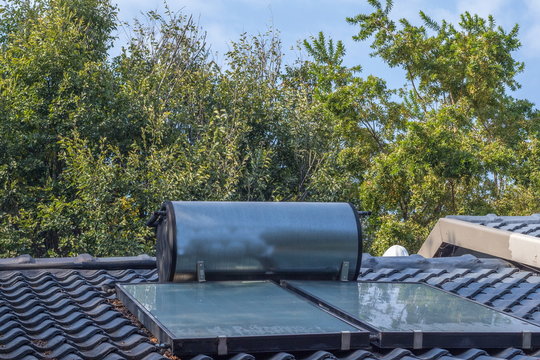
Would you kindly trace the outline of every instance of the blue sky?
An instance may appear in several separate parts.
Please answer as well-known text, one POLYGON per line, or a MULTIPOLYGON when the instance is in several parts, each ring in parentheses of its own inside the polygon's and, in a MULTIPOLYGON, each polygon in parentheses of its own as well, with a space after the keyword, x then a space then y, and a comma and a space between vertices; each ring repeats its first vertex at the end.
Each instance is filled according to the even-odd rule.
MULTIPOLYGON (((347 65, 362 65, 364 76, 371 74, 384 78, 391 87, 398 87, 404 84, 403 72, 398 69, 390 69, 378 59, 370 57, 369 43, 352 41, 352 37, 356 32, 356 28, 346 23, 345 17, 368 12, 372 9, 365 0, 191 0, 168 0, 169 7, 176 11, 182 10, 185 14, 193 14, 207 34, 207 40, 216 54, 218 62, 222 61, 232 41, 236 40, 243 31, 253 34, 262 33, 272 26, 280 31, 286 60, 290 61, 296 57, 297 51, 291 49, 299 40, 316 35, 321 30, 334 39, 343 41, 347 50, 346 61, 347 65)), ((525 71, 517 77, 523 87, 513 94, 519 98, 525 98, 540 106, 540 22, 536 21, 540 16, 540 0, 394 0, 394 7, 390 15, 396 19, 405 17, 413 22, 420 23, 417 11, 422 10, 436 20, 446 19, 451 22, 457 22, 461 13, 468 11, 484 16, 492 14, 499 25, 508 30, 517 22, 520 26, 519 36, 523 46, 514 54, 518 60, 525 62, 525 71)), ((116 0, 119 10, 119 18, 124 21, 129 21, 147 10, 164 10, 163 2, 142 0, 116 0)), ((120 31, 118 36, 117 49, 125 40, 126 34, 120 31)))

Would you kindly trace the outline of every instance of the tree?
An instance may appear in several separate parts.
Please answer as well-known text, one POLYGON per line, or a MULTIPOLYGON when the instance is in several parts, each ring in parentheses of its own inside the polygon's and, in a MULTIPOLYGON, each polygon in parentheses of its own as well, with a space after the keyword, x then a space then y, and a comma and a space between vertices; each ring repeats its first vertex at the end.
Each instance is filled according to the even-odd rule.
POLYGON ((516 181, 515 167, 523 140, 531 138, 529 122, 534 121, 531 103, 513 98, 507 92, 520 86, 514 78, 525 66, 511 55, 520 46, 517 25, 509 32, 495 25, 495 20, 491 16, 486 19, 465 12, 457 26, 443 21, 440 25, 420 11, 423 25, 414 26, 406 18, 396 22, 390 19, 391 0, 383 7, 378 1, 368 1, 375 8, 372 14, 361 14, 348 19, 350 23, 359 26, 359 32, 354 38, 359 41, 371 39, 372 55, 379 57, 392 67, 401 67, 405 72, 408 86, 400 91, 408 115, 405 127, 396 132, 395 140, 388 149, 376 156, 369 172, 369 179, 362 184, 362 197, 365 205, 376 213, 371 222, 376 234, 377 251, 381 252, 391 241, 402 242, 413 251, 417 249, 436 220, 447 214, 500 212, 507 213, 513 211, 499 206, 500 200, 512 193, 516 181), (386 234, 392 232, 406 234, 391 240, 386 234))
MULTIPOLYGON (((197 200, 309 200, 312 195, 312 178, 322 161, 329 142, 327 116, 319 114, 320 102, 312 102, 312 90, 282 73, 280 42, 276 32, 253 36, 243 35, 226 55, 227 65, 222 69, 210 59, 204 33, 191 17, 166 10, 164 14, 148 12, 146 20, 133 25, 134 36, 119 56, 111 59, 106 52, 112 26, 100 26, 99 37, 64 3, 53 0, 38 3, 12 3, 12 10, 4 12, 15 26, 6 26, 13 33, 28 18, 35 18, 35 27, 28 25, 38 39, 49 39, 30 51, 24 68, 18 69, 38 90, 27 92, 26 83, 6 72, 3 81, 10 100, 5 102, 5 127, 21 126, 10 138, 5 138, 5 146, 13 148, 0 165, 0 178, 3 182, 1 197, 3 208, 0 230, 0 254, 10 256, 24 252, 37 256, 75 255, 84 252, 98 256, 153 253, 154 237, 144 221, 166 199, 197 200), (57 78, 47 95, 42 92, 43 74, 30 71, 42 65, 43 59, 57 78), (55 54, 58 38, 66 54, 59 58, 47 55, 55 54), (32 128, 19 118, 44 110, 32 118, 32 128), (50 168, 49 153, 55 158, 53 172, 50 168), (39 138, 39 142, 28 144, 23 139, 39 138), (35 168, 22 165, 23 161, 31 162, 35 168), (18 118, 14 111, 24 114, 18 118)), ((115 12, 105 1, 81 0, 79 5, 98 24, 115 12)), ((9 33, 5 45, 4 68, 11 69, 20 62, 20 56, 7 56, 32 43, 9 33)), ((45 80, 53 79, 45 72, 45 80)))
POLYGON ((36 217, 37 208, 61 192, 59 184, 64 165, 60 156, 61 149, 58 141, 77 127, 86 138, 94 139, 111 134, 114 140, 117 128, 104 115, 122 108, 114 96, 113 74, 106 70, 107 52, 112 43, 111 31, 115 28, 115 10, 107 1, 95 0, 65 1, 61 0, 39 1, 16 0, 7 3, 2 9, 2 26, 0 30, 0 72, 0 89, 2 96, 0 103, 0 131, 3 135, 0 141, 0 167, 4 172, 0 195, 3 253, 9 253, 21 243, 23 250, 40 255, 59 246, 57 233, 42 229, 36 217))
POLYGON ((514 76, 524 68, 511 54, 519 47, 516 27, 507 33, 492 20, 464 13, 459 24, 437 23, 422 12, 423 25, 415 26, 405 19, 395 22, 390 19, 391 1, 383 8, 377 1, 369 0, 375 11, 348 19, 360 28, 356 40, 372 40, 373 55, 405 71, 407 86, 390 90, 383 78, 368 74, 361 77, 360 66, 345 66, 345 46, 321 33, 299 43, 308 56, 284 65, 278 31, 255 35, 244 34, 232 44, 223 64, 214 63, 204 32, 190 16, 165 9, 164 13, 149 12, 143 20, 128 24, 134 35, 118 57, 109 56, 117 10, 106 0, 9 0, 0 10, 0 132, 0 257, 28 253, 37 256, 70 256, 85 252, 98 256, 153 253, 155 237, 144 223, 163 200, 351 201, 359 208, 373 211, 366 230, 370 236, 368 251, 380 253, 397 241, 414 252, 438 218, 447 214, 498 212, 502 214, 539 212, 540 191, 539 144, 540 125, 538 113, 528 101, 512 98, 510 91, 518 86, 514 76))

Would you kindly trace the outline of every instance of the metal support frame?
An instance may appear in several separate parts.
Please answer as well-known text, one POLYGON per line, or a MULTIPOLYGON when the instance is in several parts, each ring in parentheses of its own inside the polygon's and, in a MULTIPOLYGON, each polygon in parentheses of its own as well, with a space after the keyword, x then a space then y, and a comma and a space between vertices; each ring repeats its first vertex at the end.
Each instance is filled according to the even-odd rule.
POLYGON ((522 340, 522 349, 531 349, 532 347, 532 335, 530 331, 523 331, 522 340))
POLYGON ((200 282, 206 282, 205 269, 204 261, 197 261, 196 266, 197 281, 200 282))
POLYGON ((339 350, 346 351, 351 349, 351 335, 350 331, 342 331, 341 334, 341 349, 339 350))
POLYGON ((414 333, 413 338, 413 349, 422 349, 423 347, 423 332, 420 330, 414 330, 413 333, 414 333))
POLYGON ((217 354, 220 355, 226 355, 228 354, 227 337, 225 336, 218 336, 217 341, 218 339, 217 346, 217 354))
POLYGON ((349 276, 349 261, 343 261, 341 264, 339 276, 339 280, 345 282, 349 280, 348 278, 349 276))

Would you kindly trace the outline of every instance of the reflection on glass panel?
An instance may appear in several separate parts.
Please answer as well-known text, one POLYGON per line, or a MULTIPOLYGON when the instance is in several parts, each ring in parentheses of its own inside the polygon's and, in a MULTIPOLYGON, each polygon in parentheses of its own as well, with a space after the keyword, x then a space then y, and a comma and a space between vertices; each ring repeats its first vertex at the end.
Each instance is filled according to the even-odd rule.
POLYGON ((244 336, 338 333, 342 331, 359 332, 358 329, 324 312, 312 304, 270 282, 258 281, 232 281, 228 282, 187 283, 179 284, 150 284, 120 285, 177 338, 199 338, 221 336, 233 337, 244 336))
POLYGON ((130 292, 138 301, 146 309, 151 312, 156 310, 156 286, 138 286, 130 288, 130 292))
POLYGON ((296 281, 288 281, 289 284, 318 298, 345 312, 353 317, 382 331, 402 331, 421 330, 425 332, 457 332, 461 331, 474 332, 520 332, 526 330, 536 332, 540 331, 539 327, 457 296, 452 295, 423 284, 398 283, 358 282, 296 281))

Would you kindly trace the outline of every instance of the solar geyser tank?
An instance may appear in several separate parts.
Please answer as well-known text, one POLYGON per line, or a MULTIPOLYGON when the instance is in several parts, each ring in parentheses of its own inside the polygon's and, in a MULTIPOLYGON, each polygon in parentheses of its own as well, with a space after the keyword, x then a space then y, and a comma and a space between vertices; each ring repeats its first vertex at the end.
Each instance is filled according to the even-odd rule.
POLYGON ((161 209, 149 220, 149 225, 157 227, 157 264, 160 282, 197 280, 197 262, 203 262, 206 280, 321 279, 337 279, 343 264, 348 266, 346 279, 356 279, 360 267, 362 246, 360 221, 357 212, 350 203, 279 202, 214 202, 175 201, 163 203, 161 209))
POLYGON ((360 224, 357 211, 347 203, 176 202, 165 202, 149 221, 149 225, 157 228, 157 261, 160 284, 116 284, 119 298, 159 340, 168 344, 176 355, 204 353, 221 355, 240 352, 261 352, 356 349, 371 344, 383 348, 501 348, 516 347, 525 349, 540 346, 540 327, 523 320, 425 284, 346 281, 356 280, 360 269, 362 245, 360 224), (271 281, 280 279, 282 287, 271 281))

